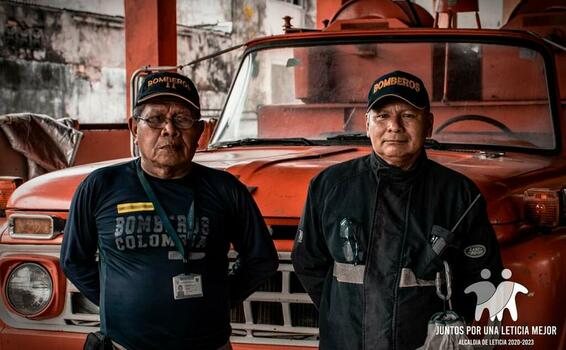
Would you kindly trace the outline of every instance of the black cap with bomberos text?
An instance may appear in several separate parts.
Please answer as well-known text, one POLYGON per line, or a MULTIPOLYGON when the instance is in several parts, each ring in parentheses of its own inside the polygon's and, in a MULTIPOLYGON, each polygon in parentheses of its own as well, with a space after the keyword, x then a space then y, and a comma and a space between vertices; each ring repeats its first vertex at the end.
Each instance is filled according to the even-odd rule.
POLYGON ((175 97, 187 103, 189 107, 196 110, 200 115, 200 99, 196 88, 193 82, 187 77, 178 73, 172 72, 160 72, 148 74, 144 79, 137 93, 135 106, 137 107, 144 102, 157 97, 175 97))
POLYGON ((368 106, 367 111, 376 107, 377 102, 386 97, 394 97, 399 98, 419 109, 424 109, 430 107, 429 97, 423 82, 417 77, 409 73, 402 71, 394 71, 380 77, 371 85, 368 96, 368 106))

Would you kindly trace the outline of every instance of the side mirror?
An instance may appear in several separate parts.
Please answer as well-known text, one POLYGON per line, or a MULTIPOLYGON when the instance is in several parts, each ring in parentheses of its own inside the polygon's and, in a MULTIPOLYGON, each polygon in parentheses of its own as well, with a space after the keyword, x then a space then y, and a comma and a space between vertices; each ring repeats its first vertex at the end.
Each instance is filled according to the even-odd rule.
POLYGON ((217 124, 218 120, 217 118, 212 118, 203 120, 204 122, 204 129, 198 142, 198 146, 197 150, 203 150, 207 149, 210 140, 214 130, 217 124))

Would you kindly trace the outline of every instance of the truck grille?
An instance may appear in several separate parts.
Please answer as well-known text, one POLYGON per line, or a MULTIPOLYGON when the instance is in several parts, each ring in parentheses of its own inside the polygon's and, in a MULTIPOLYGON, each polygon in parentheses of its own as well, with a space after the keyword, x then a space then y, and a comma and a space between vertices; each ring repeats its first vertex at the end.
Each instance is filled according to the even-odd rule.
MULTIPOLYGON (((279 253, 280 263, 278 272, 261 286, 258 290, 242 303, 231 310, 232 341, 239 343, 255 343, 306 346, 318 346, 318 314, 295 274, 290 261, 290 252, 279 253)), ((67 308, 64 317, 66 325, 86 327, 99 327, 98 307, 90 302, 71 285, 68 289, 67 308)))
MULTIPOLYGON (((285 326, 285 320, 284 313, 290 314, 290 325, 294 327, 309 327, 318 328, 318 313, 315 307, 310 303, 306 304, 302 303, 286 303, 255 301, 249 301, 251 305, 252 317, 252 323, 276 325, 285 326)), ((288 294, 300 294, 305 292, 294 272, 290 272, 288 275, 284 275, 282 271, 278 271, 277 274, 258 288, 258 292, 269 292, 282 293, 283 278, 290 278, 288 294)), ((239 323, 246 323, 244 311, 244 303, 240 304, 231 310, 231 321, 233 325, 239 323)))

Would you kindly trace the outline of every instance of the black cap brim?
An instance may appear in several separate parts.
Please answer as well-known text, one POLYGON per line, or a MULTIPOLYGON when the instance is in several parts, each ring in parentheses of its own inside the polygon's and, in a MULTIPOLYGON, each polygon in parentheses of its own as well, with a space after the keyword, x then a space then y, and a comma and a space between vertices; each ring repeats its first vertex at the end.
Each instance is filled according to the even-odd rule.
POLYGON ((168 92, 161 92, 157 93, 151 94, 142 98, 137 101, 136 106, 139 106, 141 103, 146 102, 157 97, 166 96, 170 96, 178 98, 188 103, 195 109, 200 112, 200 108, 193 103, 193 102, 186 98, 178 94, 176 94, 168 92))
POLYGON ((394 97, 402 100, 406 102, 412 106, 420 110, 424 110, 427 106, 418 106, 414 104, 414 103, 403 97, 399 95, 395 94, 386 94, 381 96, 372 102, 370 106, 369 105, 366 112, 369 112, 376 104, 378 102, 388 97, 394 97))

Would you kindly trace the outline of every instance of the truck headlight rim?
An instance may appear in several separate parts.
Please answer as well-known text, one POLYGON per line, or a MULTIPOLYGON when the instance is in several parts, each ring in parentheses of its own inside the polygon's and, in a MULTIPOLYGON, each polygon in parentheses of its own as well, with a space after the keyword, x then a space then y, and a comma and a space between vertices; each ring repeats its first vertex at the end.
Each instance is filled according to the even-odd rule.
POLYGON ((4 293, 5 293, 6 300, 14 311, 24 317, 31 318, 45 312, 51 305, 55 294, 54 291, 54 282, 52 277, 47 268, 38 263, 28 261, 13 266, 13 267, 9 272, 6 280, 4 293), (14 277, 16 277, 16 273, 20 272, 25 268, 33 268, 43 274, 43 278, 48 282, 46 287, 42 287, 48 289, 49 296, 40 302, 39 307, 28 310, 18 306, 16 302, 13 300, 13 296, 11 290, 14 277))

